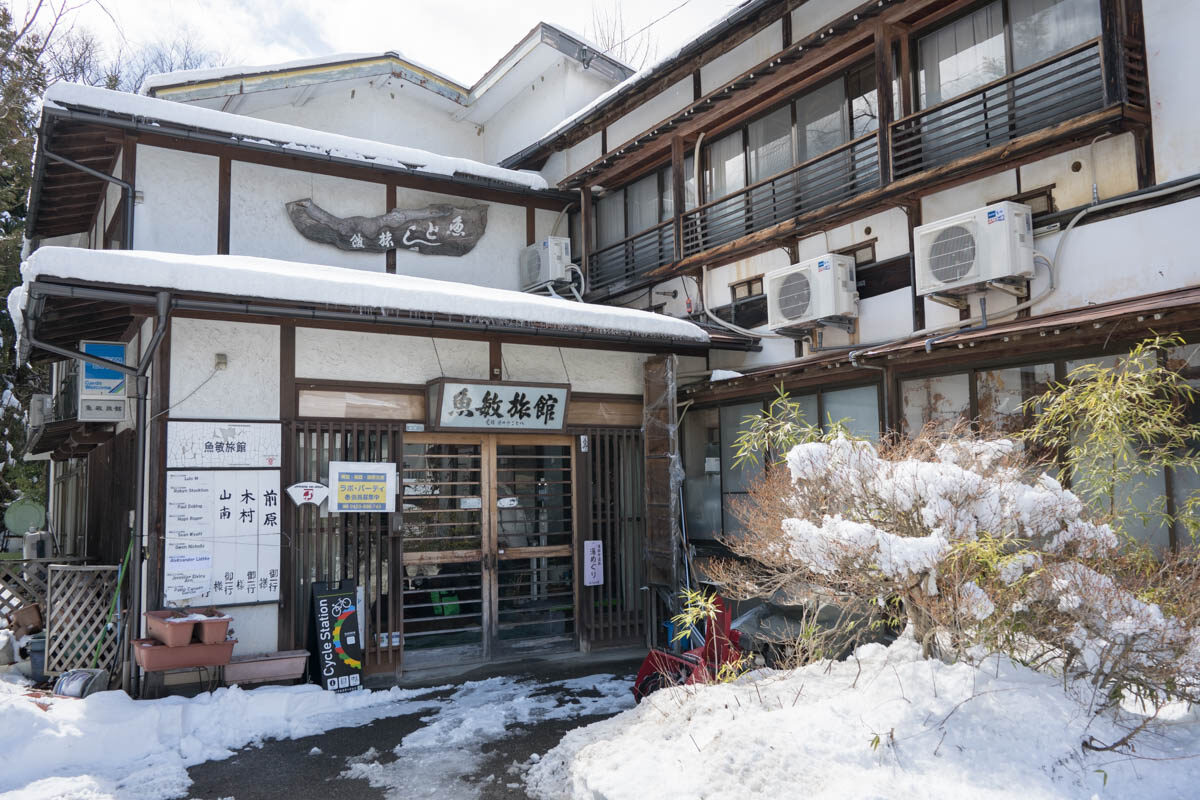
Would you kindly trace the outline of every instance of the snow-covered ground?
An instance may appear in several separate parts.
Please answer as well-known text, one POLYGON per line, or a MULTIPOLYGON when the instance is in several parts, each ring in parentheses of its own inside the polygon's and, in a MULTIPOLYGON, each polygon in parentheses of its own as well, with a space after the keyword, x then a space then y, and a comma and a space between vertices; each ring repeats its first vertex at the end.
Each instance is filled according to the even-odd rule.
POLYGON ((163 800, 186 796, 191 783, 186 768, 207 761, 227 758, 240 748, 274 739, 300 738, 342 727, 359 726, 384 717, 429 712, 418 729, 393 749, 396 759, 384 765, 372 751, 350 760, 341 776, 366 778, 373 786, 388 789, 389 796, 451 798, 475 795, 458 777, 469 774, 480 757, 482 745, 503 736, 511 726, 618 711, 633 705, 628 680, 603 675, 552 682, 506 677, 433 688, 333 694, 312 685, 252 689, 224 688, 192 698, 173 697, 136 702, 120 691, 99 693, 83 700, 26 695, 27 685, 12 669, 0 674, 0 798, 7 800, 109 800, 163 800))
POLYGON ((1085 751, 1081 742, 1113 743, 1126 732, 1109 718, 1093 718, 1065 692, 1061 682, 1002 659, 989 658, 979 666, 924 660, 910 636, 890 646, 868 645, 846 662, 814 665, 794 672, 759 671, 730 684, 662 689, 632 710, 568 733, 559 745, 532 765, 526 777, 528 792, 541 800, 747 798, 989 800, 1004 798, 1043 800, 1130 798, 1194 798, 1200 795, 1200 714, 1181 708, 1136 740, 1137 754, 1085 751))

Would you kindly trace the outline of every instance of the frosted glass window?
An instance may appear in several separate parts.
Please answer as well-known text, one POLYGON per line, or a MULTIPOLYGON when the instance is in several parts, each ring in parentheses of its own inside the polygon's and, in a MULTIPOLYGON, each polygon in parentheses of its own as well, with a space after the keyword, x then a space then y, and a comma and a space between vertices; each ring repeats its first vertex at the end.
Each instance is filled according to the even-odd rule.
POLYGON ((970 406, 969 387, 969 376, 965 373, 901 381, 902 421, 903 434, 916 437, 928 425, 937 431, 948 431, 955 425, 968 419, 970 406))
POLYGON ((695 159, 694 155, 688 155, 684 161, 684 189, 685 205, 686 209, 691 209, 696 207, 700 204, 697 186, 695 168, 695 159))
POLYGON ((784 171, 793 166, 792 128, 791 107, 785 106, 750 123, 748 129, 750 183, 754 183, 784 171))
POLYGON ((708 149, 709 161, 709 168, 707 176, 707 187, 709 199, 716 199, 746 186, 745 158, 743 148, 743 132, 738 130, 713 142, 708 149))
POLYGON ((845 109, 846 105, 845 82, 841 77, 810 91, 796 101, 797 127, 800 151, 799 158, 801 162, 814 158, 848 141, 848 123, 845 109))
POLYGON ((1101 31, 1099 0, 1010 0, 1009 5, 1013 45, 1013 70, 1019 70, 1044 60, 1100 35, 1101 31))
POLYGON ((626 235, 633 235, 654 226, 659 220, 659 197, 658 174, 654 173, 632 183, 626 187, 626 235))
POLYGON ((852 435, 878 441, 880 430, 878 391, 875 385, 868 386, 824 392, 823 399, 826 426, 842 420, 852 435))
POLYGON ((1008 72, 1005 48, 1004 25, 1002 3, 998 0, 935 31, 920 38, 918 42, 919 74, 918 79, 921 108, 926 108, 974 89, 1004 76, 1008 72))
POLYGON ((715 539, 722 534, 722 510, 719 410, 711 408, 687 411, 683 418, 681 439, 685 476, 684 490, 685 504, 685 517, 689 538, 715 539))
POLYGON ((747 492, 762 472, 763 454, 759 454, 757 465, 744 464, 740 467, 734 466, 737 450, 735 442, 740 433, 748 427, 747 417, 762 412, 762 405, 758 402, 721 407, 720 412, 720 421, 722 450, 721 454, 722 488, 724 492, 747 492))
POLYGON ((625 238, 625 190, 615 190, 596 201, 597 233, 597 247, 603 247, 614 244, 625 238))
POLYGON ((1032 398, 1044 394, 1049 388, 1054 379, 1054 367, 1051 363, 1037 365, 991 370, 982 370, 976 373, 980 428, 983 432, 1005 435, 1023 430, 1033 420, 1022 410, 1022 404, 1032 398))

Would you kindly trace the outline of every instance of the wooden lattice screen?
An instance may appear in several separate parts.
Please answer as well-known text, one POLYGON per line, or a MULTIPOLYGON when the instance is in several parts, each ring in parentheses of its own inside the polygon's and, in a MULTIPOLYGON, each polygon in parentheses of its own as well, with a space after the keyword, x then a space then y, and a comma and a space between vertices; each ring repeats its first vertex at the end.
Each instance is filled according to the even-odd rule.
POLYGON ((93 665, 113 672, 118 663, 120 637, 115 630, 105 633, 105 624, 117 585, 118 566, 78 566, 52 565, 49 569, 46 658, 45 672, 49 675, 56 675, 74 668, 92 667, 97 644, 103 639, 98 661, 93 665))
POLYGON ((43 560, 0 560, 0 615, 7 617, 23 606, 40 603, 45 605, 47 586, 47 572, 49 561, 43 560))

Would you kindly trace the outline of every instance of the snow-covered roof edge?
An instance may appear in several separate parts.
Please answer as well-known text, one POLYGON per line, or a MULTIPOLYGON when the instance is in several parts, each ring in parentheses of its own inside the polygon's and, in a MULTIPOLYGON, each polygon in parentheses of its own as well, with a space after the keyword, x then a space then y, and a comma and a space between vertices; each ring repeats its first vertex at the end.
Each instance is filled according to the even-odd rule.
POLYGON ((425 313, 495 321, 497 329, 526 325, 561 330, 563 337, 580 330, 609 335, 624 335, 649 342, 670 341, 700 346, 710 341, 708 334, 689 321, 637 309, 577 302, 508 290, 410 276, 246 256, 198 256, 147 251, 98 250, 51 246, 38 248, 21 266, 22 282, 8 296, 8 309, 17 330, 21 332, 30 282, 41 279, 75 280, 138 288, 225 295, 370 310, 425 313))
POLYGON ((445 156, 419 149, 320 131, 289 124, 270 121, 139 95, 61 81, 49 87, 44 95, 43 108, 74 108, 95 110, 123 115, 145 122, 201 129, 257 144, 272 144, 291 151, 324 155, 450 177, 456 175, 487 179, 533 190, 546 190, 549 184, 537 173, 508 169, 462 158, 445 156))

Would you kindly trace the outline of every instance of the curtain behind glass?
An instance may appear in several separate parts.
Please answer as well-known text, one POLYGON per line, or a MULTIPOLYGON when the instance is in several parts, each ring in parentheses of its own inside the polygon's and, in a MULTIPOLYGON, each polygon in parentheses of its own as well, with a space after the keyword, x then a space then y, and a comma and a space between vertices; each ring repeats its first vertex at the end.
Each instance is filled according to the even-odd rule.
POLYGON ((1005 51, 1003 14, 1000 0, 996 1, 919 39, 918 44, 920 104, 922 108, 933 106, 1004 76, 1008 72, 1005 51))
POLYGON ((1047 59, 1074 46, 1099 36, 1101 32, 1101 20, 1098 0, 1010 0, 1010 13, 1013 42, 1013 69, 1018 70, 1047 59))
POLYGON ((654 226, 659 220, 659 198, 658 173, 653 173, 626 186, 626 235, 633 235, 654 226))
POLYGON ((599 199, 596 203, 597 230, 596 235, 598 249, 618 242, 625 237, 625 190, 617 190, 599 199))
POLYGON ((791 110, 790 106, 785 106, 750 123, 748 127, 749 161, 749 182, 754 183, 784 171, 793 165, 792 130, 791 110))

